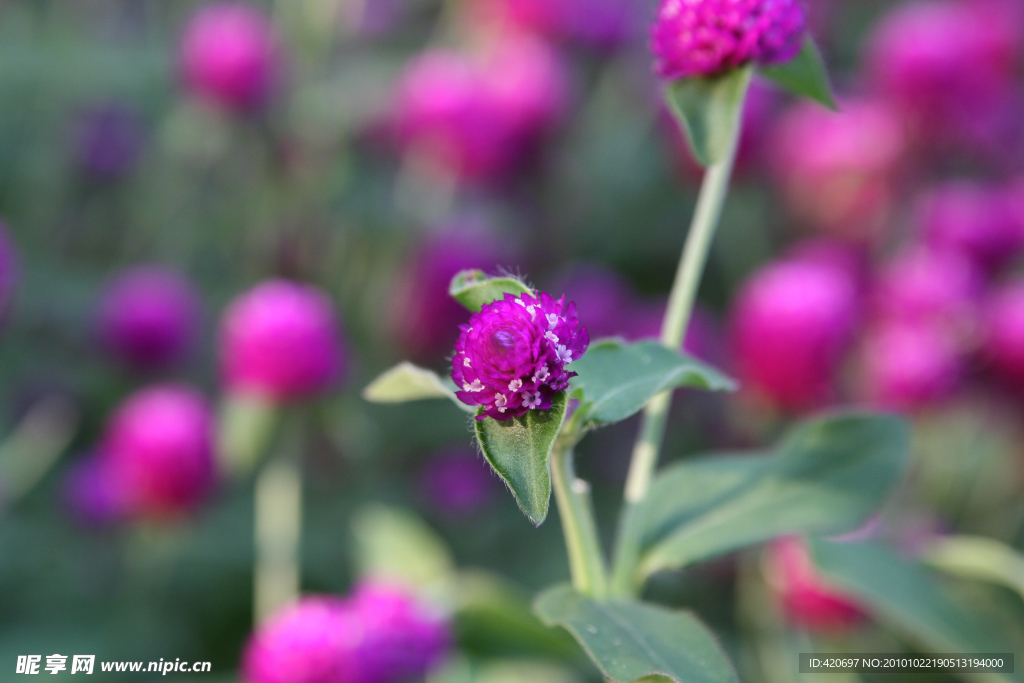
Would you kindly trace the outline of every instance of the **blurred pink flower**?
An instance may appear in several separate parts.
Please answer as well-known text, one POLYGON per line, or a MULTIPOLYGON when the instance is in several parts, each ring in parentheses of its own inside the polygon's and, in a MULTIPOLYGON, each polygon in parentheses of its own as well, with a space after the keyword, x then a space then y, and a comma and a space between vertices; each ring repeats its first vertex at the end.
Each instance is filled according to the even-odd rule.
POLYGON ((94 454, 90 454, 77 460, 65 474, 62 490, 63 504, 74 521, 85 527, 96 528, 113 524, 123 520, 128 512, 125 485, 118 480, 116 472, 104 457, 94 454))
POLYGON ((278 42, 270 21, 256 6, 234 1, 213 3, 200 8, 191 18, 182 37, 179 56, 179 66, 182 80, 188 91, 231 111, 247 112, 264 106, 280 81, 282 68, 278 42))
POLYGON ((1017 280, 991 293, 985 305, 983 317, 983 356, 996 377, 1012 388, 1019 389, 1024 388, 1024 281, 1017 280))
POLYGON ((96 320, 99 338, 107 351, 117 359, 136 369, 160 369, 179 361, 191 350, 199 333, 201 308, 199 294, 189 280, 179 271, 162 266, 148 265, 129 268, 120 272, 107 284, 99 299, 96 320))
POLYGON ((278 279, 264 282, 234 300, 225 311, 221 326, 220 355, 223 379, 229 390, 249 391, 280 401, 298 400, 312 397, 330 388, 344 373, 347 361, 341 339, 340 327, 329 298, 315 287, 278 279))
POLYGON ((790 622, 799 627, 814 632, 834 632, 847 630, 863 621, 865 614, 853 598, 827 583, 816 570, 803 540, 796 537, 785 537, 774 541, 768 548, 766 560, 766 571, 769 583, 776 592, 784 614, 790 622))
POLYGON ((469 449, 450 449, 431 457, 425 464, 419 480, 422 497, 431 510, 450 518, 469 518, 483 510, 494 498, 497 492, 495 479, 488 464, 476 453, 469 449))
POLYGON ((640 24, 641 12, 637 4, 631 0, 473 0, 467 4, 471 22, 485 30, 489 27, 508 30, 532 32, 550 38, 578 44, 602 51, 613 50, 635 35, 640 24))
POLYGON ((947 328, 926 322, 885 322, 870 330, 864 342, 862 352, 862 379, 865 396, 872 404, 882 408, 910 412, 914 412, 935 404, 949 397, 958 387, 965 371, 965 357, 947 328))
POLYGON ((983 277, 972 263, 959 254, 917 246, 899 254, 881 267, 873 291, 873 311, 878 317, 898 322, 939 324, 957 336, 970 336, 976 327, 977 309, 984 285, 983 277))

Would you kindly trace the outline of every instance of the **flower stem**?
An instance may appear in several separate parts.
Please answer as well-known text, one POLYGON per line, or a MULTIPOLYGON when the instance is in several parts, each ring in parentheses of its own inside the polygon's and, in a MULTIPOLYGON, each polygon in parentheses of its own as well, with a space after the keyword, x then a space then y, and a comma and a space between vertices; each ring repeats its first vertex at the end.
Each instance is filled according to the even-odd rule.
MULTIPOLYGON (((661 343, 669 349, 679 349, 686 333, 709 252, 727 194, 734 164, 741 126, 737 124, 722 160, 708 167, 703 180, 696 208, 677 271, 662 327, 661 343)), ((641 428, 633 452, 625 489, 625 502, 619 526, 610 591, 616 595, 631 595, 637 590, 635 575, 640 553, 640 539, 633 529, 632 518, 639 503, 646 497, 663 442, 672 395, 670 390, 651 398, 644 410, 641 428)))
POLYGON ((570 420, 552 451, 551 464, 553 490, 563 529, 568 554, 573 587, 582 594, 597 598, 605 598, 607 591, 607 572, 598 535, 588 483, 576 477, 573 462, 573 446, 578 439, 575 422, 570 420))

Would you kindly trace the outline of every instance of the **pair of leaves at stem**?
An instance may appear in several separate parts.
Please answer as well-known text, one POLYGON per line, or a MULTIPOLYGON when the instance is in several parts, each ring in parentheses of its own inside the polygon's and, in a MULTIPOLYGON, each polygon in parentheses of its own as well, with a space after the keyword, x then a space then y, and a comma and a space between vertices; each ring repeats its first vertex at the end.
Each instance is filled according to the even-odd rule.
MULTIPOLYGON (((670 83, 665 94, 670 107, 682 125, 695 157, 705 168, 722 161, 730 152, 730 147, 738 137, 742 119, 743 104, 754 70, 752 64, 712 77, 695 77, 680 79, 670 83)), ((810 37, 806 37, 798 55, 788 62, 760 68, 760 73, 795 95, 809 97, 832 109, 836 109, 826 69, 818 48, 810 37)))
MULTIPOLYGON (((573 396, 581 401, 578 410, 585 411, 576 419, 583 429, 626 419, 640 410, 656 394, 676 387, 692 387, 711 390, 732 390, 736 384, 712 367, 651 341, 628 344, 619 339, 594 343, 583 357, 570 366, 579 375, 574 380, 573 396)), ((555 396, 551 410, 534 410, 521 417, 503 421, 490 419, 474 420, 474 429, 482 451, 492 467, 507 484, 525 515, 536 525, 543 522, 548 513, 551 493, 550 454, 566 417, 568 398, 564 392, 555 396)), ((365 399, 376 402, 393 403, 432 398, 447 398, 467 412, 476 412, 456 399, 454 384, 431 371, 403 362, 377 378, 362 392, 365 399)), ((481 271, 464 271, 454 276, 449 293, 472 312, 508 293, 519 294, 533 292, 518 280, 508 277, 488 279, 481 271)))

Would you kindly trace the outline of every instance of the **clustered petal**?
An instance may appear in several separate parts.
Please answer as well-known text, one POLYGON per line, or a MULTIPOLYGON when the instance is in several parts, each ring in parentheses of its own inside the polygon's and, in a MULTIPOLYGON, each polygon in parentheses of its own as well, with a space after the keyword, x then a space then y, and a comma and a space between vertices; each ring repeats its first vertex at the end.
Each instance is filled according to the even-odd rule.
POLYGON ((788 61, 798 53, 806 23, 806 11, 802 0, 662 0, 652 32, 652 49, 656 58, 655 68, 659 75, 671 79, 713 75, 752 61, 763 65, 788 61))
POLYGON ((474 314, 467 325, 460 326, 461 334, 456 344, 452 365, 452 379, 461 390, 456 392, 460 400, 469 405, 483 407, 484 412, 478 419, 488 416, 500 420, 521 416, 533 409, 551 409, 553 395, 568 387, 570 378, 576 374, 565 369, 565 365, 580 358, 589 345, 588 332, 579 324, 574 303, 565 304, 564 297, 556 301, 548 293, 540 292, 536 296, 508 294, 474 314))

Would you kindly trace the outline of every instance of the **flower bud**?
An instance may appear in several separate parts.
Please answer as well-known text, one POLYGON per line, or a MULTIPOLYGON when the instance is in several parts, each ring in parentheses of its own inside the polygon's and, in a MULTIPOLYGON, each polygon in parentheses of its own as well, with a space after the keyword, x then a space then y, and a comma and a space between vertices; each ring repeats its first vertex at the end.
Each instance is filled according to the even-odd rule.
POLYGON ((220 348, 222 376, 229 390, 259 394, 278 401, 296 400, 311 397, 328 389, 340 378, 346 366, 337 321, 330 301, 324 293, 312 287, 284 280, 269 280, 235 299, 225 312, 221 325, 220 348))
POLYGON ((589 344, 589 336, 578 320, 574 303, 564 304, 564 297, 556 301, 543 291, 536 296, 506 294, 504 299, 490 303, 472 316, 468 324, 460 326, 461 334, 456 344, 451 378, 461 390, 455 393, 464 404, 484 407, 484 415, 500 420, 521 416, 533 409, 550 410, 555 393, 566 389, 574 373, 565 370, 565 365, 582 357, 589 344))
POLYGON ((833 632, 845 630, 864 620, 864 613, 855 600, 825 582, 818 573, 802 540, 794 536, 775 540, 769 547, 766 559, 766 571, 769 583, 778 597, 784 614, 791 623, 804 629, 815 632, 833 632))
POLYGON ((1018 280, 994 292, 985 304, 983 316, 983 355, 994 374, 1008 386, 1017 389, 1024 388, 1024 281, 1018 280))
POLYGON ((1020 254, 1024 247, 1024 226, 1018 220, 1002 188, 966 181, 955 181, 945 183, 935 188, 920 201, 917 211, 917 222, 928 241, 935 248, 961 254, 987 270, 998 269, 1020 254))
POLYGON ((363 636, 363 628, 354 609, 342 600, 325 596, 305 597, 273 616, 256 630, 245 649, 242 666, 242 682, 250 683, 365 683, 360 675, 355 653, 356 645, 363 636))
POLYGON ((127 510, 132 514, 163 517, 184 513, 198 504, 212 490, 216 476, 214 458, 214 431, 212 414, 204 397, 196 390, 184 384, 167 383, 147 387, 130 396, 113 414, 106 427, 100 449, 106 467, 110 467, 116 482, 123 487, 127 510))
POLYGON ((278 83, 280 67, 277 40, 269 20, 256 7, 240 2, 220 2, 202 7, 192 16, 181 41, 179 59, 181 76, 185 86, 189 91, 230 111, 245 112, 260 108, 265 104, 278 83))
POLYGON ((748 63, 770 64, 788 61, 799 52, 806 23, 805 9, 800 0, 661 0, 651 35, 651 47, 655 56, 655 70, 660 76, 672 80, 695 76, 712 76, 748 63))
POLYGON ((166 367, 182 359, 195 343, 200 325, 200 298, 192 284, 177 271, 159 266, 137 266, 123 271, 107 285, 99 301, 97 315, 98 334, 102 344, 110 354, 127 365, 139 369, 157 369, 166 367))
POLYGON ((832 263, 798 259, 774 262, 757 271, 743 286, 734 305, 732 315, 733 352, 740 381, 744 389, 780 408, 797 411, 815 407, 830 400, 838 366, 851 340, 858 307, 856 282, 848 269, 832 263))
POLYGON ((887 322, 870 331, 864 343, 862 372, 866 396, 873 404, 886 409, 914 412, 934 404, 950 396, 958 386, 964 373, 964 357, 948 330, 938 325, 925 322, 887 322))
POLYGON ((403 683, 407 681, 423 680, 428 673, 444 660, 451 647, 451 634, 446 618, 432 612, 406 591, 398 587, 369 581, 360 585, 353 593, 352 603, 362 626, 363 637, 356 650, 360 673, 358 683, 403 683))

